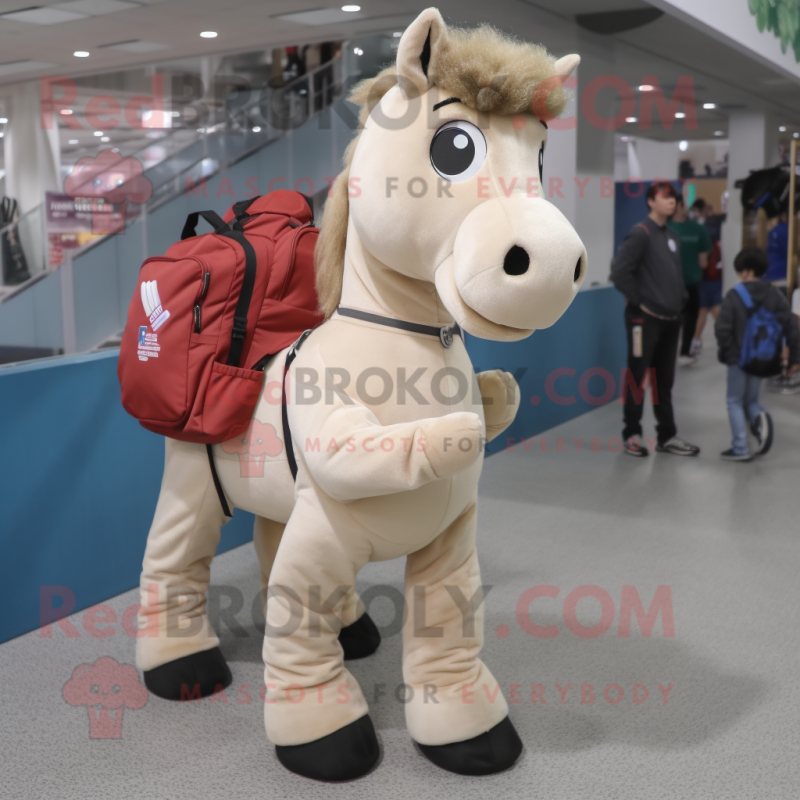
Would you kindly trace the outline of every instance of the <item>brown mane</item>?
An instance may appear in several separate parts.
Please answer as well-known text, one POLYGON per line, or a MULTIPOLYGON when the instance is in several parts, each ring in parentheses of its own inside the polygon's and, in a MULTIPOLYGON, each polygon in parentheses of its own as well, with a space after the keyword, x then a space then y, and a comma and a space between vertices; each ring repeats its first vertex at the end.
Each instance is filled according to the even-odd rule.
MULTIPOLYGON (((554 118, 562 113, 570 96, 556 77, 555 59, 543 46, 520 42, 487 24, 474 29, 445 28, 431 59, 429 74, 434 85, 440 87, 444 95, 456 96, 467 106, 482 112, 511 115, 534 111, 540 117, 554 118)), ((343 167, 326 202, 315 257, 316 285, 321 313, 328 319, 335 311, 341 295, 346 239, 349 213, 348 182, 353 155, 364 124, 372 109, 397 82, 396 66, 392 65, 373 78, 362 81, 354 87, 348 99, 361 107, 358 132, 344 154, 343 167)))

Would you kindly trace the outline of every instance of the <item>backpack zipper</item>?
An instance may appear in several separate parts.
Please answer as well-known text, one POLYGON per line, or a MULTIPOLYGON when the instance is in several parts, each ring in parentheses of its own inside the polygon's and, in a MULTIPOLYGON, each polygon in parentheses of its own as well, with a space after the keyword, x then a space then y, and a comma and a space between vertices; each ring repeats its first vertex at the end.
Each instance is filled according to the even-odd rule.
POLYGON ((211 275, 207 268, 203 277, 202 289, 193 309, 194 325, 194 333, 201 333, 201 304, 207 292, 211 275))
POLYGON ((287 289, 292 275, 295 262, 296 249, 298 241, 305 233, 307 229, 315 227, 310 222, 303 224, 295 230, 290 251, 289 266, 286 273, 281 291, 277 299, 282 300, 287 289))

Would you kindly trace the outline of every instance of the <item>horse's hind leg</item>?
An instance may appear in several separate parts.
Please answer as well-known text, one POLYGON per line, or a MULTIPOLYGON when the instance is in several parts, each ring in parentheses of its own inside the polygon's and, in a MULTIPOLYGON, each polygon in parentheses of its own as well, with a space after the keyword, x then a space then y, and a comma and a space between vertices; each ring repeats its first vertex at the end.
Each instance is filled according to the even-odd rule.
POLYGON ((522 744, 508 717, 508 708, 497 681, 478 657, 483 641, 483 614, 481 582, 475 546, 476 508, 473 504, 430 544, 406 557, 406 603, 411 610, 403 629, 403 674, 407 688, 405 711, 409 731, 425 756, 436 765, 453 772, 470 775, 495 773, 508 768, 521 753, 522 744))
POLYGON ((213 481, 205 446, 166 438, 164 474, 157 507, 148 537, 141 578, 141 600, 140 627, 144 627, 143 635, 137 639, 136 660, 144 675, 145 684, 152 693, 165 698, 178 700, 199 690, 202 697, 211 694, 219 686, 228 686, 232 678, 207 615, 206 594, 210 579, 210 567, 225 518, 213 481))

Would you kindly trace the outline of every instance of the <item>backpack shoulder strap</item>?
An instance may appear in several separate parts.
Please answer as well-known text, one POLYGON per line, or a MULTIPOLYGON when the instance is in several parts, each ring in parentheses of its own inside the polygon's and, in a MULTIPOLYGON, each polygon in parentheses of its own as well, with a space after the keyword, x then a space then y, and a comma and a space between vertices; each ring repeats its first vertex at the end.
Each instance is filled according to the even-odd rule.
POLYGON ((734 288, 734 289, 740 297, 748 311, 752 309, 754 305, 753 301, 747 289, 744 284, 740 282, 734 288))
POLYGON ((312 332, 313 329, 308 329, 302 333, 298 339, 292 344, 287 353, 283 372, 282 391, 282 427, 284 438, 284 445, 288 463, 294 481, 296 481, 298 469, 293 447, 291 434, 288 417, 286 384, 290 366, 294 360, 300 347, 312 332))

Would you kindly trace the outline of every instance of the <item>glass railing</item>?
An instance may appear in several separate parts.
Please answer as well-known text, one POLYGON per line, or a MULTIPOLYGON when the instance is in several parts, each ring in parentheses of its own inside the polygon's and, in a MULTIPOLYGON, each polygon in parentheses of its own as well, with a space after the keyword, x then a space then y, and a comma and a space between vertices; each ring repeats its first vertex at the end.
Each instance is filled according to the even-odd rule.
MULTIPOLYGON (((44 205, 18 221, 17 226, 30 267, 30 279, 14 287, 0 287, 0 365, 47 355, 78 353, 118 343, 141 264, 149 255, 164 253, 178 238, 187 213, 208 207, 222 213, 233 201, 283 188, 295 188, 323 203, 331 179, 340 172, 342 155, 357 125, 357 112, 344 101, 350 85, 373 74, 392 58, 392 36, 375 35, 347 44, 339 57, 280 87, 261 89, 253 101, 243 104, 230 97, 223 112, 203 130, 165 129, 162 137, 151 140, 168 156, 155 163, 147 146, 117 152, 119 159, 135 158, 151 189, 147 198, 132 200, 120 214, 119 203, 86 200, 90 223, 73 242, 66 234, 49 235, 44 205)), ((124 175, 118 186, 124 190, 128 178, 124 175)))
POLYGON ((0 228, 0 292, 0 301, 24 288, 29 283, 36 280, 47 271, 48 261, 45 207, 43 203, 13 221, 0 228))
MULTIPOLYGON (((263 88, 255 101, 226 112, 224 120, 198 131, 184 129, 164 129, 163 136, 123 158, 134 158, 142 166, 152 163, 152 152, 156 147, 164 157, 158 162, 144 169, 142 173, 152 188, 143 212, 148 214, 202 180, 207 179, 304 124, 311 116, 329 107, 341 97, 345 84, 343 76, 343 60, 340 56, 278 88, 263 88)), ((9 241, 0 254, 3 268, 0 279, 0 302, 31 284, 45 272, 56 269, 63 263, 64 255, 58 246, 48 246, 46 203, 43 203, 0 231, 0 236, 9 241)), ((71 249, 70 254, 73 260, 102 241, 106 236, 91 236, 87 242, 71 249)), ((143 210, 133 205, 127 211, 128 216, 142 215, 143 210)), ((118 187, 124 194, 125 182, 118 187)))

